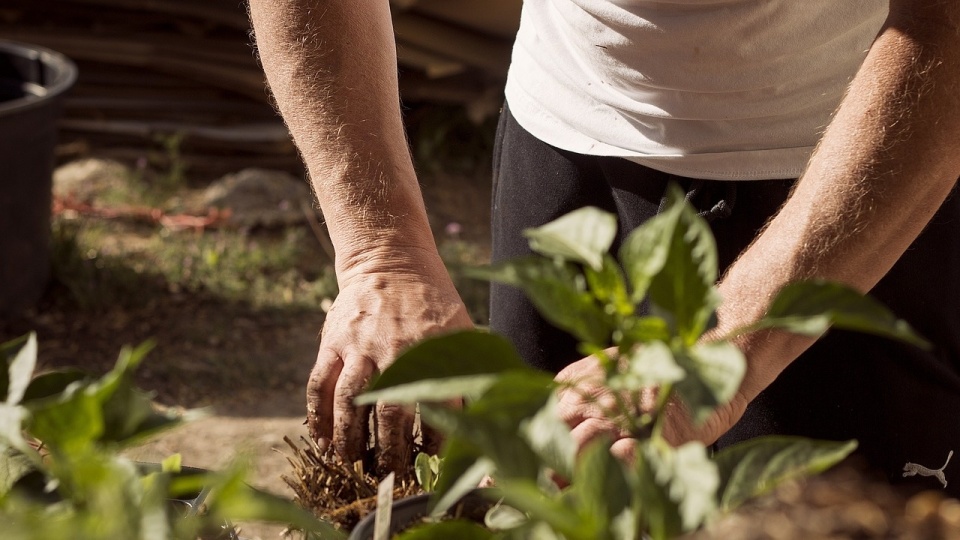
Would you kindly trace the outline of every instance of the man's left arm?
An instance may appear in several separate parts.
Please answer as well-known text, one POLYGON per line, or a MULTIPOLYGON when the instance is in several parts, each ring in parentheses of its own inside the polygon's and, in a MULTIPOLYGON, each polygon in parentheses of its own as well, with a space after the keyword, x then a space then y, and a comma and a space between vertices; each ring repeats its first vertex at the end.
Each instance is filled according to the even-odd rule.
MULTIPOLYGON (((719 284, 724 303, 718 314, 719 326, 714 335, 721 335, 760 319, 781 287, 801 279, 817 277, 842 282, 866 293, 886 274, 932 218, 960 176, 960 3, 955 0, 891 0, 889 19, 870 50, 792 195, 756 240, 730 268, 719 284)), ((711 443, 738 421, 746 406, 812 343, 812 339, 783 332, 764 331, 744 336, 736 342, 748 359, 747 375, 735 400, 694 433, 678 407, 671 437, 676 443, 695 438, 711 443)), ((575 431, 582 443, 610 427, 597 420, 595 430, 581 425, 575 431)), ((574 364, 558 377, 569 380, 588 370, 583 365, 574 364)), ((563 415, 573 424, 593 421, 579 417, 572 402, 563 415)))
MULTIPOLYGON (((960 2, 953 0, 891 0, 888 21, 875 41, 792 195, 766 229, 723 277, 719 288, 726 302, 719 315, 722 332, 759 319, 780 287, 800 279, 815 277, 842 282, 866 293, 888 272, 928 223, 960 177, 960 2)), ((764 332, 745 337, 738 343, 748 358, 748 372, 737 399, 742 408, 777 377, 813 340, 781 332, 764 332)), ((717 436, 730 427, 742 411, 732 410, 732 417, 719 422, 717 436)))

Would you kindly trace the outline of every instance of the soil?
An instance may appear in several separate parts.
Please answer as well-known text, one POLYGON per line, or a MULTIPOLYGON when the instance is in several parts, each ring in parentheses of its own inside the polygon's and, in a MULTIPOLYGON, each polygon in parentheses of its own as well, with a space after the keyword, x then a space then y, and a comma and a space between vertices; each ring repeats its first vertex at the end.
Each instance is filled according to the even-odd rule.
MULTIPOLYGON (((121 347, 152 340, 157 343, 138 373, 139 386, 154 393, 159 404, 189 408, 208 407, 210 416, 163 435, 128 453, 138 460, 157 461, 173 453, 181 453, 184 465, 218 469, 240 454, 251 458, 253 470, 250 476, 251 484, 291 498, 293 494, 281 477, 292 469, 286 458, 293 453, 284 442, 285 436, 295 441, 306 435, 303 391, 316 354, 318 332, 325 318, 322 308, 259 308, 201 292, 182 292, 163 283, 142 282, 135 296, 123 302, 92 310, 77 305, 63 285, 53 282, 37 307, 20 316, 0 320, 0 342, 34 331, 38 334, 41 369, 76 365, 97 374, 111 368, 121 347)), ((488 252, 489 183, 482 171, 468 179, 462 175, 432 175, 423 179, 423 192, 437 235, 451 234, 476 244, 483 253, 488 252)), ((242 523, 242 538, 276 538, 283 528, 242 523)), ((105 242, 123 243, 123 238, 105 238, 105 242)))

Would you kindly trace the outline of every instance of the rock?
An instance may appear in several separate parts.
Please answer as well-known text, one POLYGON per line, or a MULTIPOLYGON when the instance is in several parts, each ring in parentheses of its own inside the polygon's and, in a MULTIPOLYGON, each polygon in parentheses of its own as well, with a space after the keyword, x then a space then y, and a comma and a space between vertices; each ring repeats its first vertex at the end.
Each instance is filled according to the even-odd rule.
POLYGON ((59 197, 70 197, 86 203, 91 203, 97 200, 118 198, 123 197, 131 191, 132 170, 125 165, 116 161, 96 158, 87 158, 68 163, 56 169, 53 176, 53 192, 59 197))
POLYGON ((306 181, 295 177, 285 172, 251 168, 227 175, 216 181, 203 191, 199 203, 205 208, 229 209, 232 213, 228 220, 229 224, 242 227, 261 226, 272 227, 300 223, 305 219, 302 207, 303 203, 312 206, 313 196, 306 181))

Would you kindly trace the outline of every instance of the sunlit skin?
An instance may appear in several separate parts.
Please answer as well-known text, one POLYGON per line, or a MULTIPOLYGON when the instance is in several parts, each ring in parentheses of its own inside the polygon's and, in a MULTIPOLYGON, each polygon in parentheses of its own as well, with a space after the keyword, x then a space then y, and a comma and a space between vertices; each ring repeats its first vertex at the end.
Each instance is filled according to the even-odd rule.
MULTIPOLYGON (((353 408, 352 399, 376 371, 385 368, 403 346, 431 334, 470 326, 470 320, 436 251, 403 131, 398 101, 395 49, 387 0, 250 0, 251 16, 269 85, 307 165, 337 252, 336 269, 341 292, 329 315, 307 391, 308 417, 311 435, 331 443, 347 457, 357 456, 365 441, 364 411, 353 408)), ((960 156, 954 141, 960 140, 960 5, 952 0, 891 0, 889 17, 789 200, 718 284, 724 300, 716 336, 758 320, 780 287, 801 278, 822 277, 868 291, 886 274, 934 214, 960 176, 960 156)), ((692 427, 678 402, 668 408, 666 436, 675 444, 689 440, 714 441, 739 419, 748 403, 812 343, 811 339, 765 331, 736 340, 749 361, 746 377, 736 397, 697 430, 692 427)), ((394 407, 378 407, 382 466, 399 470, 408 467, 410 413, 394 407)), ((563 394, 563 413, 580 445, 612 429, 575 391, 563 394)), ((596 359, 586 358, 564 369, 557 378, 567 382, 595 376, 596 359)), ((613 446, 617 454, 628 455, 632 443, 627 438, 613 446)))
MULTIPOLYGON (((336 251, 336 270, 340 291, 324 325, 319 353, 307 387, 308 424, 311 435, 351 459, 358 457, 367 440, 366 410, 354 408, 353 398, 363 390, 372 375, 387 366, 402 348, 430 334, 473 326, 437 252, 408 150, 399 111, 395 48, 387 0, 322 1, 318 0, 253 0, 249 5, 259 50, 271 90, 305 160, 336 251)), ((379 464, 387 469, 404 470, 410 462, 412 413, 397 406, 378 406, 379 464)))

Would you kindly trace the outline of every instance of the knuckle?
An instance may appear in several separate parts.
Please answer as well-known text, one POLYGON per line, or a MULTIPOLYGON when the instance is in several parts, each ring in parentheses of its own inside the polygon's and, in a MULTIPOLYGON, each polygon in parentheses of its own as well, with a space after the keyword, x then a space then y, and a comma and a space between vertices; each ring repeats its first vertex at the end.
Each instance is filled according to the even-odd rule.
POLYGON ((402 405, 386 403, 377 404, 376 413, 379 421, 381 425, 394 426, 401 424, 411 416, 407 408, 402 405))

